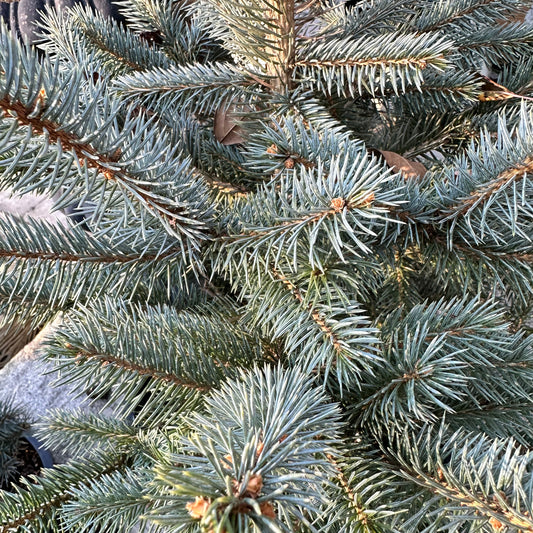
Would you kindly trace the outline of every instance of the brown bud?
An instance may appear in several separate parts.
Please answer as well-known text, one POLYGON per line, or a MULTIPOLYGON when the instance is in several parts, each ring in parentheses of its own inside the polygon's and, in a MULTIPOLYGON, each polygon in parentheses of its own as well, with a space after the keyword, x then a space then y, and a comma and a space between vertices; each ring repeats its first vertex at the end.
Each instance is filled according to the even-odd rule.
POLYGON ((261 441, 259 441, 256 450, 256 456, 259 456, 262 452, 264 448, 264 443, 261 441))
POLYGON ((276 513, 274 509, 274 508, 270 502, 264 502, 260 504, 260 506, 261 514, 266 517, 268 518, 275 519, 276 517, 276 513))
POLYGON ((34 106, 39 109, 43 107, 46 97, 46 92, 44 88, 41 88, 38 94, 33 103, 34 106))
POLYGON ((286 159, 284 163, 285 168, 289 169, 293 169, 295 165, 295 160, 290 157, 286 159))
POLYGON ((494 517, 493 517, 489 520, 489 524, 490 524, 494 530, 498 532, 502 530, 504 526, 503 525, 501 521, 494 517))
POLYGON ((263 487, 263 482, 261 474, 253 474, 250 478, 246 487, 245 492, 249 497, 256 498, 259 496, 263 487))
POLYGON ((73 345, 70 343, 68 342, 64 344, 65 348, 69 349, 73 348, 73 345))
POLYGON ((336 213, 341 212, 344 208, 346 204, 346 202, 344 198, 340 197, 337 197, 332 199, 330 204, 332 208, 336 213))
POLYGON ((193 502, 189 502, 186 504, 186 508, 190 515, 194 519, 200 519, 204 517, 211 503, 209 499, 202 497, 197 496, 193 502))
POLYGON ((266 152, 269 154, 277 154, 278 152, 278 148, 275 144, 271 144, 269 148, 267 148, 266 152))
POLYGON ((440 482, 444 480, 444 475, 442 469, 439 467, 437 471, 437 476, 440 482))

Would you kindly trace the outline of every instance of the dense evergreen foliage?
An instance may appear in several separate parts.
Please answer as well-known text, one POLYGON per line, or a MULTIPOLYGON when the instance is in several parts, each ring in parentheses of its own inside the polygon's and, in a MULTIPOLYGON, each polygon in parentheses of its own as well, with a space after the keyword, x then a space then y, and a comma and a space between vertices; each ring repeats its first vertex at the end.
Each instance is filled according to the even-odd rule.
POLYGON ((46 471, 36 482, 0 496, 0 531, 129 532, 135 525, 143 531, 270 532, 533 532, 533 352, 528 319, 533 303, 533 27, 522 22, 529 3, 518 0, 368 0, 349 7, 319 0, 122 0, 123 26, 79 6, 64 14, 47 11, 39 51, 22 47, 4 27, 0 34, 0 187, 19 193, 40 192, 54 197, 57 210, 76 206, 67 228, 11 217, 0 221, 0 313, 38 328, 62 312, 63 324, 49 340, 45 357, 56 365, 59 381, 108 400, 115 416, 57 411, 42 425, 40 435, 49 445, 65 446, 80 458, 46 471))
POLYGON ((0 488, 5 489, 9 488, 11 484, 18 476, 18 472, 20 465, 19 451, 23 434, 29 427, 29 416, 23 409, 10 402, 0 402, 0 488))

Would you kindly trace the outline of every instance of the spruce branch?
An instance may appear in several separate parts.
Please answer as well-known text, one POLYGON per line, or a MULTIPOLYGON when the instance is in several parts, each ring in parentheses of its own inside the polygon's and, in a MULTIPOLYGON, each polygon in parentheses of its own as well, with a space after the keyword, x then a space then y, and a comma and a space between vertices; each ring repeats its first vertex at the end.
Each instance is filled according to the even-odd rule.
POLYGON ((80 301, 86 301, 104 294, 111 286, 116 290, 128 292, 133 296, 141 284, 150 291, 156 278, 165 271, 169 275, 168 282, 182 275, 182 268, 177 262, 181 257, 181 250, 171 241, 163 247, 152 247, 150 242, 140 243, 137 250, 129 246, 116 246, 106 238, 98 239, 78 228, 59 225, 51 225, 45 221, 5 215, 0 221, 0 232, 2 239, 0 246, 0 294, 6 297, 6 304, 14 300, 20 305, 27 301, 37 302, 46 300, 51 309, 61 309, 80 301), (65 280, 70 280, 70 289, 65 291, 65 280))
POLYGON ((102 415, 96 415, 79 410, 69 411, 56 409, 48 412, 47 416, 39 423, 38 434, 44 444, 54 449, 68 448, 74 457, 81 453, 98 455, 106 451, 126 453, 136 448, 144 451, 142 444, 142 431, 126 421, 102 415))
MULTIPOLYGON (((454 512, 456 520, 464 522, 474 521, 497 524, 526 531, 533 531, 530 472, 531 454, 520 449, 512 439, 501 440, 489 438, 485 436, 472 436, 460 431, 447 436, 444 429, 438 432, 425 428, 417 436, 411 435, 412 441, 408 444, 404 437, 398 437, 399 450, 393 454, 403 467, 402 475, 434 493, 447 499, 450 511, 454 512), (412 454, 413 448, 418 451, 418 455, 412 454), (520 486, 523 490, 515 490, 520 486)), ((445 507, 441 507, 439 512, 443 512, 445 507)))
POLYGON ((295 170, 280 176, 277 181, 265 186, 254 195, 249 195, 244 203, 239 205, 241 214, 237 227, 231 229, 224 246, 227 257, 240 256, 240 265, 245 263, 256 269, 256 262, 265 260, 275 265, 281 254, 293 255, 302 250, 302 241, 308 245, 307 253, 312 266, 320 269, 322 265, 315 247, 327 234, 331 245, 341 261, 346 261, 348 257, 359 257, 370 252, 369 244, 383 220, 387 220, 388 209, 395 204, 395 197, 389 192, 381 192, 381 186, 390 179, 390 173, 360 151, 352 161, 350 153, 331 158, 327 165, 319 161, 312 167, 304 161, 299 161, 295 170), (252 248, 250 255, 245 253, 252 248))
MULTIPOLYGON (((169 67, 169 61, 163 53, 146 43, 137 35, 112 20, 107 19, 87 7, 75 6, 66 15, 49 12, 42 22, 43 27, 54 36, 54 47, 67 48, 72 39, 70 34, 76 30, 79 41, 76 46, 85 53, 93 53, 93 61, 103 67, 110 77, 129 72, 142 70, 155 67, 164 68, 169 67)), ((55 48, 48 46, 44 46, 48 53, 53 53, 55 48)))
POLYGON ((360 422, 381 425, 380 416, 390 426, 398 420, 416 426, 423 422, 434 422, 445 413, 451 413, 452 419, 457 408, 462 411, 469 405, 476 411, 487 404, 505 406, 511 404, 511 397, 523 400, 523 416, 527 417, 527 409, 533 393, 526 379, 517 378, 517 371, 512 369, 518 365, 525 376, 532 370, 529 352, 530 341, 509 332, 502 309, 493 304, 470 301, 441 301, 427 305, 417 305, 404 315, 401 310, 389 313, 381 328, 381 335, 384 363, 376 365, 358 395, 360 399, 352 411, 360 422))
POLYGON ((527 5, 524 0, 362 1, 352 7, 315 0, 123 0, 124 28, 78 7, 68 17, 50 12, 40 59, 0 30, 0 99, 9 112, 0 119, 0 188, 56 194, 56 209, 82 202, 85 228, 66 229, 9 219, 0 253, 3 262, 0 309, 38 326, 59 310, 67 311, 64 325, 48 342, 47 357, 56 364, 60 380, 101 399, 108 394, 116 416, 55 412, 41 431, 47 442, 97 456, 119 451, 126 459, 123 467, 71 489, 57 510, 42 515, 41 530, 56 516, 64 529, 87 531, 132 529, 247 533, 253 530, 340 533, 462 533, 531 531, 533 357, 531 333, 533 232, 530 93, 532 88, 531 27, 504 21, 527 5), (503 69, 495 81, 477 74, 482 65, 493 71, 503 69), (410 175, 400 169, 400 160, 419 167, 410 175))
MULTIPOLYGON (((188 209, 175 201, 163 197, 156 190, 162 186, 151 187, 149 182, 139 180, 137 176, 127 171, 124 165, 117 165, 116 152, 105 154, 98 153, 95 148, 88 143, 82 143, 76 135, 63 129, 57 124, 44 118, 38 118, 20 102, 13 101, 9 95, 5 95, 0 101, 0 107, 7 115, 16 117, 16 125, 26 127, 27 135, 24 143, 21 147, 19 154, 27 156, 29 152, 24 149, 28 146, 32 135, 44 135, 47 144, 57 144, 61 146, 60 151, 72 152, 67 157, 72 160, 82 161, 88 170, 94 169, 100 181, 97 186, 104 194, 110 183, 113 190, 115 184, 130 204, 134 202, 145 207, 147 211, 163 223, 170 233, 182 238, 181 230, 186 237, 195 239, 201 236, 201 232, 197 230, 204 225, 197 221, 188 228, 187 223, 188 209)), ((135 126, 130 120, 127 128, 131 131, 138 127, 142 128, 142 122, 138 120, 135 126)), ((44 161, 43 170, 48 167, 54 158, 53 149, 49 161, 44 161)), ((24 175, 21 180, 13 182, 21 190, 24 183, 24 175)), ((34 185, 23 190, 27 191, 39 189, 34 185)), ((20 157, 10 160, 20 165, 20 157)), ((10 163, 9 159, 4 157, 4 163, 10 163)), ((97 194, 96 186, 90 192, 97 194)), ((71 163, 65 170, 70 171, 71 163)), ((9 174, 9 166, 4 173, 9 174)), ((12 147, 8 146, 4 153, 12 147)), ((60 188, 61 183, 55 186, 60 188)), ((184 164, 181 170, 185 170, 184 164)))
POLYGON ((461 0, 454 2, 447 2, 436 4, 430 1, 424 3, 424 9, 418 10, 411 20, 420 31, 430 32, 446 28, 449 32, 459 28, 473 27, 471 25, 490 25, 496 23, 501 23, 517 12, 523 11, 527 6, 527 2, 520 0, 513 0, 503 3, 496 0, 461 0))
POLYGON ((518 444, 526 448, 530 448, 533 441, 532 429, 533 425, 533 418, 531 414, 533 406, 531 400, 519 402, 513 396, 514 389, 506 390, 502 387, 500 394, 502 398, 499 403, 484 403, 479 406, 474 406, 470 403, 455 408, 455 412, 447 417, 451 430, 465 429, 473 433, 481 433, 501 439, 514 438, 518 444))
POLYGON ((137 408, 136 422, 156 426, 164 422, 169 425, 172 417, 176 422, 183 412, 193 409, 202 399, 202 394, 236 372, 236 366, 248 366, 259 356, 258 349, 246 333, 227 323, 221 316, 191 311, 178 311, 168 307, 152 307, 129 304, 119 301, 105 300, 90 307, 78 308, 67 315, 65 326, 51 339, 47 349, 47 357, 56 364, 60 383, 79 383, 85 390, 92 389, 91 396, 97 397, 111 390, 109 403, 115 402, 115 407, 120 416, 127 416, 137 408), (171 418, 164 408, 174 404, 174 413, 171 418))
POLYGON ((336 4, 329 9, 321 16, 328 30, 327 34, 345 37, 351 36, 357 38, 364 35, 371 36, 395 30, 413 16, 412 2, 408 0, 401 0, 392 2, 388 0, 380 0, 368 1, 358 1, 355 5, 336 4))
POLYGON ((420 249, 428 271, 441 280, 450 282, 456 278, 459 283, 470 284, 472 289, 486 295, 492 294, 499 288, 503 290, 514 290, 525 302, 531 289, 527 280, 532 268, 532 257, 528 250, 523 250, 523 241, 517 238, 507 246, 495 245, 484 246, 473 242, 470 236, 466 239, 456 238, 451 243, 445 240, 446 236, 435 231, 430 231, 428 239, 420 249))
POLYGON ((335 468, 336 477, 330 490, 331 500, 328 510, 317 525, 322 531, 354 531, 358 533, 373 533, 398 531, 401 526, 402 517, 406 517, 410 510, 410 502, 412 489, 406 481, 400 478, 369 441, 361 435, 346 438, 345 449, 340 457, 329 456, 328 459, 335 468), (397 498, 400 493, 404 498, 397 498))
POLYGON ((51 57, 63 63, 68 62, 83 70, 88 70, 86 77, 96 82, 129 72, 142 70, 156 66, 163 68, 169 66, 169 62, 164 53, 150 45, 140 37, 116 22, 105 18, 88 7, 74 6, 67 11, 57 11, 48 6, 40 21, 41 28, 51 37, 38 45, 51 57), (92 72, 88 69, 92 66, 92 72))
POLYGON ((286 371, 267 368, 240 374, 240 379, 230 381, 207 398, 206 414, 193 417, 197 433, 183 440, 181 453, 172 455, 157 465, 155 486, 163 491, 161 504, 147 517, 163 525, 174 522, 184 526, 196 520, 204 527, 235 528, 240 521, 255 523, 260 528, 277 529, 290 527, 292 519, 310 526, 309 516, 316 516, 324 502, 323 484, 332 470, 325 455, 332 453, 339 422, 336 405, 328 402, 324 393, 315 387, 297 370, 286 371), (309 453, 315 458, 309 462, 309 453))
POLYGON ((0 532, 5 533, 21 528, 30 528, 37 533, 48 531, 49 526, 57 531, 56 517, 58 509, 74 497, 72 491, 81 486, 88 486, 106 474, 126 467, 126 457, 109 454, 99 459, 75 461, 64 465, 60 465, 53 469, 47 469, 41 477, 34 478, 35 484, 26 481, 22 487, 17 487, 14 494, 1 491, 0 496, 0 532))
MULTIPOLYGON (((466 158, 456 160, 453 173, 448 168, 444 171, 451 181, 438 186, 436 193, 446 206, 441 206, 440 220, 447 221, 459 218, 469 221, 470 228, 476 227, 472 224, 472 214, 482 212, 485 222, 478 237, 483 237, 486 230, 490 230, 489 221, 496 219, 500 225, 505 219, 503 215, 509 211, 508 202, 499 200, 498 196, 514 195, 517 203, 528 203, 525 184, 520 185, 520 181, 527 180, 533 169, 533 161, 529 154, 531 150, 532 116, 528 107, 522 103, 520 111, 520 122, 512 129, 508 127, 504 115, 498 121, 498 142, 492 141, 491 136, 487 130, 481 132, 477 146, 472 145, 466 153, 466 158), (486 214, 485 207, 489 203, 492 212, 486 214), (501 157, 496 164, 496 152, 501 157)), ((525 208, 519 223, 516 214, 508 214, 510 230, 514 233, 518 232, 521 224, 528 225, 530 218, 525 208)))
POLYGON ((214 40, 210 38, 206 29, 206 24, 191 12, 190 7, 186 1, 175 2, 168 0, 156 2, 149 0, 132 0, 121 5, 121 12, 127 21, 127 27, 136 33, 142 38, 151 32, 156 35, 157 47, 172 61, 178 64, 183 65, 201 61, 209 61, 228 60, 229 54, 214 40))
POLYGON ((167 69, 154 69, 150 71, 119 77, 115 84, 118 93, 129 100, 141 98, 143 103, 149 107, 154 107, 159 113, 163 113, 170 108, 179 108, 183 111, 189 110, 198 113, 211 113, 225 103, 227 108, 229 102, 238 102, 244 105, 255 101, 260 95, 257 90, 257 80, 229 63, 214 63, 212 64, 196 64, 184 66, 174 66, 167 69))
POLYGON ((327 94, 338 94, 349 98, 368 93, 373 95, 384 92, 390 84, 396 94, 405 91, 407 85, 415 85, 418 89, 424 80, 423 72, 426 68, 442 70, 449 64, 445 57, 453 48, 453 42, 436 35, 423 36, 412 34, 393 33, 376 37, 364 37, 354 41, 352 37, 341 39, 334 37, 322 42, 304 47, 299 51, 295 61, 296 75, 310 86, 327 94), (338 77, 340 82, 334 81, 338 77))
POLYGON ((528 24, 515 24, 497 27, 490 25, 484 28, 479 28, 473 36, 468 37, 464 34, 469 30, 465 28, 454 36, 457 44, 457 51, 461 54, 462 58, 469 66, 475 68, 481 59, 492 64, 507 63, 513 63, 521 57, 529 57, 533 46, 533 30, 528 24))
MULTIPOLYGON (((9 185, 21 191, 48 191, 52 194, 61 191, 63 201, 77 194, 84 198, 91 194, 105 200, 104 205, 115 202, 117 193, 125 205, 125 213, 136 205, 148 217, 153 217, 183 244, 183 255, 189 247, 198 248, 198 240, 205 240, 205 222, 189 219, 190 215, 203 210, 201 198, 193 208, 184 196, 184 182, 189 181, 187 163, 162 150, 166 137, 154 138, 154 131, 148 132, 149 122, 142 116, 133 116, 132 111, 119 119, 118 105, 99 100, 103 86, 88 86, 84 84, 81 71, 75 69, 68 74, 46 61, 41 65, 34 50, 20 48, 2 26, 0 30, 0 84, 0 108, 6 116, 0 123, 0 158, 2 162, 3 188, 9 185), (92 103, 87 106, 77 98, 86 91, 92 103), (81 174, 84 178, 82 186, 73 181, 81 174), (42 137, 44 147, 35 142, 36 137, 42 137), (22 73, 14 73, 19 64, 23 65, 22 73), (160 169, 154 169, 154 161, 160 161, 160 169), (139 150, 145 156, 139 158, 139 150)), ((200 193, 199 184, 193 186, 196 194, 200 193)))
POLYGON ((323 289, 310 298, 295 283, 295 277, 278 269, 272 269, 272 277, 253 278, 249 275, 249 282, 254 292, 250 300, 248 312, 245 318, 252 328, 259 326, 273 339, 283 339, 285 350, 289 357, 308 372, 324 373, 325 379, 333 375, 341 388, 357 387, 363 371, 371 366, 371 361, 379 361, 377 330, 371 326, 362 308, 354 301, 337 298, 323 289))
MULTIPOLYGON (((455 71, 445 71, 445 73, 433 75, 429 73, 425 76, 424 83, 420 88, 408 87, 402 93, 397 95, 395 105, 408 107, 410 113, 426 113, 429 107, 443 112, 460 109, 467 109, 477 102, 481 91, 481 82, 475 74, 469 72, 455 71)), ((394 94, 392 89, 383 95, 389 97, 394 94)))
POLYGON ((97 483, 93 483, 89 489, 82 487, 73 490, 73 498, 62 506, 62 516, 66 527, 72 530, 84 526, 89 521, 98 529, 103 529, 108 532, 119 533, 130 530, 137 526, 137 530, 143 533, 155 533, 161 530, 153 524, 148 524, 141 520, 142 516, 150 510, 150 503, 148 499, 148 484, 150 477, 147 472, 143 472, 139 469, 131 469, 123 472, 114 472, 101 477, 97 483))

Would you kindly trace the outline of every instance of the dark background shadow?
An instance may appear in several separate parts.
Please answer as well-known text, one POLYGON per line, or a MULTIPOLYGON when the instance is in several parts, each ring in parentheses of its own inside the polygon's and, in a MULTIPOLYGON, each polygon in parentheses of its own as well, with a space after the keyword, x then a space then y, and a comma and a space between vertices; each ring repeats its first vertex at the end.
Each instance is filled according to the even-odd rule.
POLYGON ((110 0, 20 0, 16 1, 4 2, 0 1, 0 16, 12 31, 27 44, 32 44, 38 40, 37 36, 39 31, 36 25, 40 16, 40 12, 44 11, 46 5, 55 7, 59 10, 70 7, 76 4, 88 5, 103 15, 109 17, 122 21, 123 19, 118 10, 117 6, 110 0))

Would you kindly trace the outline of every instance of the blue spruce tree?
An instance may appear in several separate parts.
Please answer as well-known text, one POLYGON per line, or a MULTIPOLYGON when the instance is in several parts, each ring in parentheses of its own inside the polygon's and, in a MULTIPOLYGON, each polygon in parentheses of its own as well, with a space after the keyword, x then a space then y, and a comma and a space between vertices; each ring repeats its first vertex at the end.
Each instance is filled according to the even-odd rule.
POLYGON ((41 425, 41 438, 78 456, 0 497, 0 532, 202 532, 533 533, 533 355, 529 317, 533 301, 533 27, 522 22, 530 3, 519 0, 367 0, 348 7, 326 0, 122 0, 123 25, 80 6, 60 13, 50 10, 42 17, 44 39, 35 47, 24 47, 3 26, 0 32, 0 189, 49 194, 58 209, 79 205, 66 227, 12 217, 0 219, 0 315, 39 328, 61 313, 62 325, 47 342, 46 358, 56 365, 59 380, 108 399, 115 416, 56 411, 41 425))

